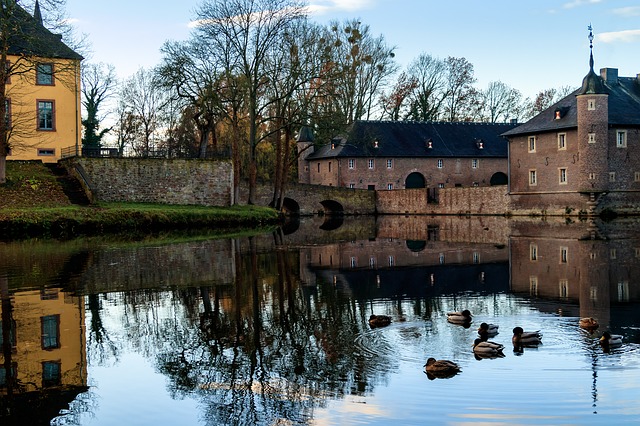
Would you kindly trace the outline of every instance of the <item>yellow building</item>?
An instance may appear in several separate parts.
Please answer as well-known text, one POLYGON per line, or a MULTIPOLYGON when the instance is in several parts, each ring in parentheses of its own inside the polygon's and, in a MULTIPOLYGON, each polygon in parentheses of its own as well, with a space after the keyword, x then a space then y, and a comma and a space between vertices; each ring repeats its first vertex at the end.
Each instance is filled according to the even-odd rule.
POLYGON ((80 68, 81 56, 63 43, 60 36, 51 32, 43 26, 40 9, 37 2, 33 17, 17 5, 11 18, 19 24, 10 28, 16 32, 8 38, 6 48, 8 77, 5 90, 7 113, 9 153, 7 160, 41 160, 45 162, 56 162, 61 158, 63 149, 74 151, 81 147, 80 68))

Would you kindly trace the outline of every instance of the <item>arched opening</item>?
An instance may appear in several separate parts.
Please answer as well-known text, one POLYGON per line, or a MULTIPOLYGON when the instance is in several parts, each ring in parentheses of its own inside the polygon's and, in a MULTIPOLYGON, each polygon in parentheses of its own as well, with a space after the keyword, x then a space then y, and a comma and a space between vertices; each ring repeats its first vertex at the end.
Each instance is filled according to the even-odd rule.
POLYGON ((409 174, 406 179, 405 182, 405 189, 425 188, 425 180, 424 176, 420 173, 416 172, 412 172, 414 173, 409 174))
POLYGON ((492 175, 492 176, 490 180, 490 184, 491 186, 500 185, 507 185, 508 183, 508 178, 506 174, 502 172, 497 172, 492 175))
POLYGON ((282 210, 285 215, 299 215, 300 211, 300 207, 298 203, 294 200, 290 198, 285 197, 283 200, 282 210))
POLYGON ((419 252, 423 251, 426 247, 426 241, 422 240, 406 240, 406 245, 408 249, 412 252, 419 252))
POLYGON ((324 220, 322 224, 319 229, 327 231, 335 230, 342 226, 344 219, 344 215, 330 215, 324 217, 324 220))
POLYGON ((323 209, 324 209, 322 213, 326 215, 342 215, 344 214, 344 210, 343 206, 339 202, 332 200, 325 200, 321 202, 323 209))

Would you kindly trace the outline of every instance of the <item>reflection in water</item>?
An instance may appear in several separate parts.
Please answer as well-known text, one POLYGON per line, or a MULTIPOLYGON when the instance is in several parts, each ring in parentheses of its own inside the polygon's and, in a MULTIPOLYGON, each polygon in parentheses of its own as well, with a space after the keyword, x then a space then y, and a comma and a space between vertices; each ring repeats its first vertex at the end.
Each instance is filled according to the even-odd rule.
MULTIPOLYGON (((524 220, 519 222, 498 218, 357 218, 343 218, 344 223, 329 232, 318 232, 322 218, 301 219, 298 230, 236 239, 210 239, 173 243, 151 240, 135 244, 85 241, 56 244, 19 243, 0 246, 4 271, 1 275, 3 367, 0 384, 3 420, 19 422, 24 414, 8 415, 20 395, 35 393, 58 412, 64 404, 55 395, 76 399, 56 423, 96 424, 114 422, 121 410, 104 411, 100 406, 113 398, 124 407, 130 402, 104 393, 86 377, 99 368, 125 364, 130 353, 140 354, 166 382, 166 392, 174 401, 197 400, 201 424, 339 424, 357 414, 359 421, 372 424, 395 422, 421 423, 407 419, 446 418, 459 414, 471 420, 493 420, 512 414, 533 422, 538 411, 512 399, 519 388, 548 408, 549 421, 583 423, 604 403, 610 413, 624 419, 626 408, 602 395, 617 393, 617 386, 638 391, 638 385, 616 385, 617 369, 623 363, 640 365, 640 313, 636 258, 640 244, 629 223, 589 224, 524 220), (471 346, 482 321, 501 324, 500 330, 511 330, 515 325, 544 331, 545 343, 536 347, 515 347, 498 358, 475 360, 471 346), (567 401, 563 384, 546 389, 561 374, 580 388, 585 367, 588 374, 589 413, 579 405, 554 408, 554 404, 567 401), (463 371, 448 380, 424 380, 424 362, 428 357, 454 359, 463 371), (597 340, 604 329, 625 335, 625 346, 604 351, 597 340), (480 411, 474 406, 450 405, 461 397, 459 388, 471 394, 485 392, 486 406, 480 411), (472 310, 474 325, 464 328, 447 323, 446 311, 472 310), (595 316, 603 329, 592 335, 578 329, 578 317, 595 316), (386 327, 369 327, 370 315, 389 315, 392 320, 386 327), (426 385, 439 387, 429 405, 420 399, 426 385), (378 398, 392 392, 391 404, 378 398), (482 387, 490 379, 491 391, 482 387)), ((159 416, 138 410, 145 423, 172 424, 171 414, 154 405, 154 395, 149 395, 144 404, 157 409, 159 416)), ((118 378, 126 388, 149 378, 130 368, 129 375, 118 378)), ((504 332, 490 338, 511 346, 511 333, 504 332)), ((47 420, 55 415, 44 409, 32 411, 47 420)))

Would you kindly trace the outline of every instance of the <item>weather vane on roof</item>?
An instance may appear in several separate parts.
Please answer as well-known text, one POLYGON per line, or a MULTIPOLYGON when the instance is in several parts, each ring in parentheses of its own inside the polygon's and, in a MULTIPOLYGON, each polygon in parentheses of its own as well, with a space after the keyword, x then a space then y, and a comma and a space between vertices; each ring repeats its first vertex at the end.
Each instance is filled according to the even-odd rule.
POLYGON ((588 27, 589 32, 589 36, 588 36, 590 43, 590 66, 592 70, 593 68, 593 39, 594 37, 592 31, 592 27, 591 22, 588 27))

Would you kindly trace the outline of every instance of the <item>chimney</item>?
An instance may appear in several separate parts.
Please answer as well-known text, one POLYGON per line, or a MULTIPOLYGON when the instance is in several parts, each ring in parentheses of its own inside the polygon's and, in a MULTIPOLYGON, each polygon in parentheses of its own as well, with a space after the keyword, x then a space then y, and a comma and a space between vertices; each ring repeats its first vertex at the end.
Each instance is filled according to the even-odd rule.
POLYGON ((618 81, 618 69, 616 68, 602 68, 600 71, 601 76, 605 83, 610 84, 619 82, 618 81))

